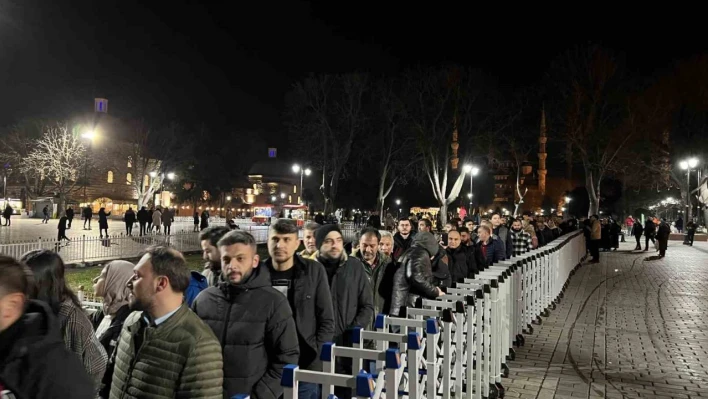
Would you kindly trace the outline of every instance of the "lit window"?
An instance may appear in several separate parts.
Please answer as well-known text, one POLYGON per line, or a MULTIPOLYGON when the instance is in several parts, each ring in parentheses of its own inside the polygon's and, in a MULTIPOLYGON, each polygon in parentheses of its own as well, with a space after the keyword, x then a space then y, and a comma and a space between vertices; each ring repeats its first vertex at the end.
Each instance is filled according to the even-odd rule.
POLYGON ((131 173, 127 173, 126 176, 126 184, 130 185, 132 182, 132 175, 131 173))
POLYGON ((131 168, 132 166, 133 159, 132 161, 132 156, 128 156, 127 165, 128 168, 131 168))
POLYGON ((107 182, 109 183, 113 183, 113 173, 112 171, 108 171, 107 174, 107 182))
POLYGON ((295 184, 293 187, 293 193, 296 194, 297 194, 297 187, 295 184))
POLYGON ((292 196, 289 195, 288 198, 288 202, 291 203, 292 203, 292 196))

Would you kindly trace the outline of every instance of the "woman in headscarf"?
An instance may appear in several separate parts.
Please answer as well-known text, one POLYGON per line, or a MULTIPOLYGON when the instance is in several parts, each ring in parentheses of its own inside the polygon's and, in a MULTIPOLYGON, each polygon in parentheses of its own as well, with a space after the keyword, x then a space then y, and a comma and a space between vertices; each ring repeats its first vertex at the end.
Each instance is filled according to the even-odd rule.
POLYGON ((113 356, 121 329, 126 318, 131 312, 128 305, 128 300, 130 292, 126 284, 128 280, 132 278, 134 265, 128 261, 116 260, 106 264, 99 276, 94 279, 94 294, 98 297, 103 297, 103 309, 94 314, 93 321, 96 336, 108 355, 109 360, 99 393, 99 398, 109 398, 114 365, 113 356))
POLYGON ((33 271, 36 287, 36 299, 47 303, 58 317, 66 348, 77 354, 82 361, 87 372, 95 380, 95 387, 97 392, 105 373, 107 362, 107 355, 103 347, 94 334, 91 322, 77 297, 66 284, 65 276, 65 265, 57 253, 47 250, 36 250, 26 253, 21 260, 33 271))

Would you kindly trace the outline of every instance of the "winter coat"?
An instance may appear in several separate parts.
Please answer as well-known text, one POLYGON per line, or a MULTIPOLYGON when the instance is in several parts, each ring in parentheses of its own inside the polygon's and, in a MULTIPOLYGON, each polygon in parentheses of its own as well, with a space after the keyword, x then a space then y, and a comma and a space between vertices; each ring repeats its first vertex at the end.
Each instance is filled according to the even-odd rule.
POLYGON ((124 216, 124 220, 127 225, 132 225, 135 223, 136 219, 136 215, 134 211, 130 210, 127 210, 124 216))
POLYGON ((288 364, 297 364, 300 354, 296 327, 291 309, 284 295, 272 287, 270 274, 266 267, 259 266, 254 269, 249 277, 238 286, 228 282, 222 282, 216 287, 210 287, 200 293, 192 304, 192 309, 211 329, 218 338, 224 355, 224 387, 227 399, 238 394, 250 395, 253 399, 277 399, 284 393, 280 383, 284 366, 288 364))
POLYGON ((162 216, 162 212, 158 210, 155 210, 152 215, 152 224, 158 228, 162 227, 161 226, 162 216))
POLYGON ((107 217, 111 215, 111 212, 106 213, 105 211, 100 211, 98 212, 99 224, 99 228, 102 229, 108 229, 108 224, 107 217))
MULTIPOLYGON (((97 337, 100 343, 103 347, 108 356, 108 361, 99 392, 100 398, 108 398, 110 392, 113 373, 115 365, 115 351, 120 334, 125 321, 131 312, 128 305, 123 305, 110 320, 110 326, 97 337)), ((91 320, 95 331, 103 320, 106 315, 101 311, 97 311, 91 320)))
POLYGON ((437 253, 439 245, 430 232, 418 235, 412 246, 402 254, 398 261, 398 268, 394 277, 393 293, 390 314, 394 316, 398 316, 402 307, 413 306, 417 298, 421 296, 432 300, 438 296, 438 292, 437 288, 434 284, 434 279, 432 271, 431 257, 437 253), (430 243, 426 238, 427 236, 433 237, 430 243))
POLYGON ((218 341, 211 330, 187 306, 183 305, 160 325, 147 324, 143 312, 134 312, 129 315, 125 322, 118 341, 115 359, 115 366, 110 394, 110 399, 136 399, 149 398, 153 399, 196 398, 223 399, 223 372, 222 351, 218 341), (144 339, 136 354, 135 338, 142 331, 144 339))
POLYGON ((596 220, 591 222, 590 231, 590 239, 593 240, 598 240, 602 239, 601 224, 599 220, 596 220))
POLYGON ((654 223, 652 219, 648 219, 645 223, 644 230, 644 235, 649 238, 655 237, 656 231, 656 226, 654 223))
POLYGON ((92 379, 87 375, 80 360, 76 355, 65 348, 58 322, 48 305, 40 301, 30 300, 26 311, 20 319, 0 334, 0 383, 8 397, 54 399, 92 399, 96 397, 92 379))
POLYGON ((161 217, 162 221, 162 225, 169 227, 171 226, 173 217, 172 215, 172 211, 168 209, 166 209, 162 212, 161 217))
POLYGON ((394 241, 394 248, 392 254, 393 261, 397 261, 398 259, 407 249, 411 247, 415 234, 412 232, 407 238, 403 238, 401 234, 397 232, 393 237, 394 241))
MULTIPOLYGON (((322 345, 333 340, 335 325, 332 303, 332 299, 326 271, 319 262, 294 256, 293 296, 294 308, 292 309, 298 335, 300 355, 298 364, 301 368, 316 371, 322 371, 320 356, 322 345)), ((264 261, 264 267, 272 268, 272 261, 270 258, 264 261)))
POLYGON ((511 230, 503 225, 501 225, 494 229, 493 230, 493 234, 497 235, 498 238, 502 241, 506 256, 507 259, 511 257, 513 252, 513 244, 511 238, 511 230))
POLYGON ((218 268, 212 268, 212 262, 206 262, 204 269, 201 274, 206 277, 209 287, 216 286, 222 281, 221 276, 221 272, 220 263, 218 268))
POLYGON ((72 220, 74 217, 74 212, 73 208, 68 208, 66 211, 66 215, 69 220, 72 220))
POLYGON ((668 240, 670 236, 671 231, 670 227, 667 222, 663 222, 659 225, 656 237, 659 243, 659 250, 665 251, 668 246, 668 240))
POLYGON ((379 251, 374 262, 376 266, 372 268, 363 258, 360 251, 357 249, 352 256, 360 260, 363 265, 371 286, 373 295, 374 311, 374 316, 382 313, 386 314, 390 308, 391 297, 393 286, 393 277, 396 268, 390 257, 379 251))
POLYGON ((448 258, 451 277, 453 281, 458 282, 465 278, 472 278, 475 273, 479 271, 474 255, 474 247, 466 247, 462 245, 454 249, 449 247, 447 249, 448 258))
POLYGON ((479 242, 476 249, 483 255, 486 260, 487 265, 491 265, 506 259, 505 254, 505 249, 500 239, 494 237, 490 237, 487 243, 479 242))
POLYGON ((150 221, 150 216, 147 210, 143 208, 137 212, 137 221, 140 223, 148 223, 149 219, 150 221))
MULTIPOLYGON (((350 342, 351 330, 355 327, 367 328, 374 318, 374 307, 373 292, 363 265, 358 259, 343 253, 330 285, 335 321, 335 327, 334 342, 339 346, 350 342)), ((318 253, 317 260, 323 262, 318 253)))
POLYGON ((642 224, 639 222, 637 222, 633 224, 632 231, 632 235, 636 237, 640 237, 643 233, 644 232, 644 228, 642 224))
POLYGON ((93 326, 86 313, 71 300, 67 299, 61 303, 58 314, 58 319, 63 336, 66 348, 75 353, 83 362, 85 370, 94 380, 95 391, 98 392, 107 366, 108 356, 103 347, 95 336, 93 326))

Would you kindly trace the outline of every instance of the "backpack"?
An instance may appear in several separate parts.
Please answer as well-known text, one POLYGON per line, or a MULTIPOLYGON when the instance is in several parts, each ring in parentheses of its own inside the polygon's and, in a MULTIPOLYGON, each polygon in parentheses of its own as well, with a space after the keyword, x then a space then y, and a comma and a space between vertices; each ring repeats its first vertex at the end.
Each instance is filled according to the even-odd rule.
POLYGON ((191 307, 192 303, 199 293, 208 287, 208 283, 207 278, 200 273, 196 271, 190 271, 190 282, 188 287, 184 294, 187 304, 191 307))

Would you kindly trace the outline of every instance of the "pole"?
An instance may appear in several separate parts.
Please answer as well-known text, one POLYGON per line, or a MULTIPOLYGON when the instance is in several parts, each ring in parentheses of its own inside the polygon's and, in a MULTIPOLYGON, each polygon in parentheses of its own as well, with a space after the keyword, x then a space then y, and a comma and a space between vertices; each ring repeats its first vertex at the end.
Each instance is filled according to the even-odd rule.
POLYGON ((300 205, 303 204, 303 176, 304 170, 302 169, 300 169, 300 173, 301 177, 300 182, 300 189, 299 196, 300 200, 299 203, 300 205))
POLYGON ((688 168, 687 171, 687 180, 686 201, 686 220, 690 220, 692 215, 692 209, 690 201, 690 168, 688 168))

